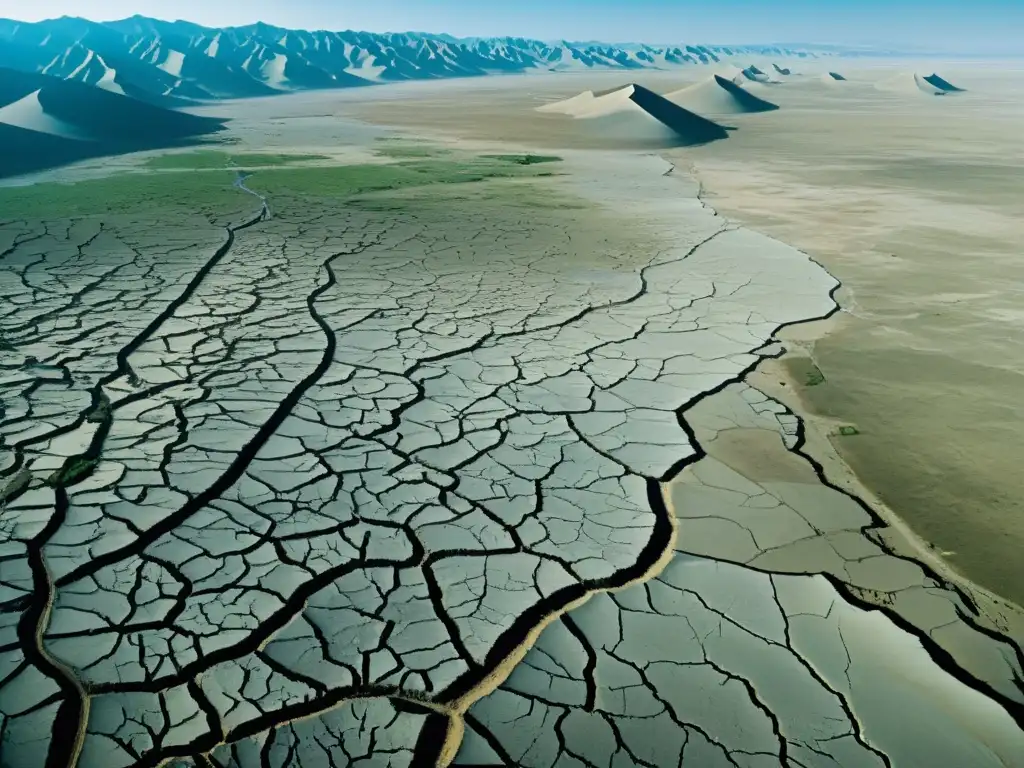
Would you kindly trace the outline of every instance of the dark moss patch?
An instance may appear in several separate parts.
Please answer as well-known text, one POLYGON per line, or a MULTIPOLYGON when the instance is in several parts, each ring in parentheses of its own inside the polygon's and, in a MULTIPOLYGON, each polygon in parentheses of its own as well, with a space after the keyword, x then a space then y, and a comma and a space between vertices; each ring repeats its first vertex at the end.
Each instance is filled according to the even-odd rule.
POLYGON ((263 152, 231 153, 218 150, 198 150, 193 152, 164 154, 150 158, 143 164, 148 168, 163 170, 201 170, 237 167, 252 168, 259 168, 281 166, 304 162, 329 160, 328 156, 314 154, 262 153, 263 152))
POLYGON ((74 484, 88 477, 95 469, 99 462, 98 458, 83 456, 75 456, 67 459, 62 467, 50 476, 47 482, 51 487, 66 487, 74 484))
POLYGON ((100 392, 100 400, 92 410, 86 416, 87 421, 94 423, 101 423, 110 418, 112 411, 111 403, 108 397, 104 394, 100 392))
POLYGON ((562 162, 563 158, 556 156, 526 154, 522 155, 506 154, 496 154, 494 155, 482 155, 483 158, 521 165, 530 165, 557 162, 562 162))
POLYGON ((563 194, 551 186, 530 183, 539 174, 532 174, 519 178, 498 177, 491 179, 485 179, 473 184, 452 184, 440 186, 420 186, 369 193, 352 198, 347 204, 364 210, 383 211, 428 211, 436 209, 450 216, 453 211, 471 211, 507 210, 511 208, 553 210, 580 210, 589 208, 588 202, 563 194))
POLYGON ((0 489, 0 504, 3 504, 14 499, 26 490, 31 482, 32 476, 30 470, 23 468, 7 481, 0 489))
POLYGON ((786 366, 794 380, 806 387, 813 387, 823 384, 826 380, 824 374, 810 358, 802 357, 788 358, 785 362, 786 366))
POLYGON ((124 173, 67 184, 54 182, 18 187, 0 188, 0 220, 20 218, 42 219, 105 214, 134 214, 175 210, 196 213, 229 211, 251 205, 251 196, 242 195, 233 186, 235 172, 227 169, 168 174, 158 173, 124 173))
POLYGON ((428 157, 402 160, 391 163, 374 163, 337 166, 293 167, 272 168, 256 173, 246 185, 268 196, 285 195, 348 199, 367 194, 430 186, 474 183, 496 178, 529 178, 537 175, 533 169, 482 156, 468 156, 461 158, 428 157))
MULTIPOLYGON (((208 151, 153 158, 173 165, 186 162, 201 165, 172 172, 130 172, 68 184, 46 183, 14 188, 0 188, 0 220, 19 218, 43 219, 106 214, 160 214, 175 211, 217 217, 236 214, 253 206, 253 198, 234 188, 238 168, 225 165, 228 158, 244 156, 208 151)), ((431 156, 397 159, 393 162, 344 165, 293 165, 290 160, 317 158, 313 155, 264 155, 270 164, 262 167, 248 166, 246 186, 271 198, 307 198, 337 200, 351 200, 362 195, 438 185, 460 185, 494 179, 527 179, 551 172, 538 170, 542 165, 514 163, 492 157, 454 154, 445 157, 431 156), (290 162, 274 164, 286 158, 290 162)))

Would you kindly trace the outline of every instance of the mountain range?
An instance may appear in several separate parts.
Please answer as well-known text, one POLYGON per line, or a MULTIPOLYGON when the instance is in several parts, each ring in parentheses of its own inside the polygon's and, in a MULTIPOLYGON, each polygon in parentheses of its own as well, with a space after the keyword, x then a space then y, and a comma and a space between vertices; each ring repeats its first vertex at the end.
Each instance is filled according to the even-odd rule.
MULTIPOLYGON (((457 38, 445 34, 291 30, 262 23, 214 29, 185 21, 165 21, 139 16, 104 23, 68 16, 32 23, 0 18, 0 178, 93 157, 196 142, 223 129, 226 121, 188 114, 183 108, 225 99, 267 96, 294 91, 359 87, 388 82, 550 71, 669 69, 700 64, 716 64, 729 57, 808 57, 842 55, 838 50, 814 47, 611 44, 596 42, 547 42, 519 37, 457 38)), ((652 100, 654 95, 634 87, 624 108, 633 109, 652 100)), ((663 110, 679 112, 679 107, 669 104, 663 110)))
POLYGON ((699 45, 655 46, 641 44, 553 43, 523 38, 455 38, 444 34, 306 31, 285 29, 261 23, 242 27, 210 28, 184 21, 169 22, 138 16, 117 21, 95 22, 73 16, 33 23, 0 19, 0 67, 74 80, 173 108, 205 100, 269 95, 283 91, 353 87, 382 82, 552 70, 595 69, 660 69, 720 61, 724 57, 744 55, 809 57, 817 54, 810 48, 795 49, 775 45, 734 47, 699 45))

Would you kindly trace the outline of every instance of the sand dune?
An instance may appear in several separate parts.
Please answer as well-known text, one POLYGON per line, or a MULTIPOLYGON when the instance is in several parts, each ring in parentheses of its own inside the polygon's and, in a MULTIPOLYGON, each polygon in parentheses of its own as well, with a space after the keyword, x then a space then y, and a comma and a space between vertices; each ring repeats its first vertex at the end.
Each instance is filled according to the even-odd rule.
POLYGON ((166 109, 77 80, 66 80, 36 73, 28 73, 0 67, 0 132, 8 143, 0 143, 0 177, 33 170, 88 157, 193 142, 199 137, 222 129, 225 121, 166 109))
POLYGON ((747 81, 761 83, 777 83, 782 81, 775 79, 754 65, 752 65, 740 71, 742 78, 747 81))
POLYGON ((942 96, 963 90, 954 86, 936 74, 923 76, 915 72, 903 72, 876 83, 876 88, 886 91, 911 93, 918 92, 935 96, 942 96))
POLYGON ((913 76, 913 83, 920 91, 929 95, 945 95, 946 91, 933 85, 922 77, 915 73, 913 76))
POLYGON ((827 82, 844 82, 848 79, 841 74, 834 72, 830 71, 825 74, 822 79, 827 82))
POLYGON ((581 110, 592 105, 596 97, 593 91, 588 90, 566 100, 545 104, 537 108, 535 111, 570 115, 574 116, 581 110))
POLYGON ((789 68, 780 67, 777 63, 773 63, 773 67, 778 74, 785 76, 789 76, 793 74, 792 70, 789 68))
POLYGON ((712 78, 692 86, 666 94, 665 98, 673 103, 699 113, 718 114, 742 114, 778 110, 778 106, 747 91, 732 81, 716 74, 712 78))
POLYGON ((725 65, 714 69, 714 75, 738 84, 750 81, 745 75, 743 68, 733 65, 725 65))
POLYGON ((14 127, 71 140, 84 141, 95 140, 95 136, 88 131, 69 122, 62 120, 47 113, 39 99, 40 89, 35 91, 14 102, 0 108, 0 123, 14 127))
POLYGON ((727 130, 716 123, 690 111, 641 86, 632 83, 623 86, 600 92, 587 91, 563 101, 538 107, 538 111, 563 114, 586 123, 586 130, 598 133, 606 137, 628 140, 661 140, 677 146, 701 144, 728 137, 727 130))
POLYGON ((957 92, 962 92, 966 90, 953 85, 934 72, 933 74, 922 77, 923 80, 932 86, 948 93, 957 92))

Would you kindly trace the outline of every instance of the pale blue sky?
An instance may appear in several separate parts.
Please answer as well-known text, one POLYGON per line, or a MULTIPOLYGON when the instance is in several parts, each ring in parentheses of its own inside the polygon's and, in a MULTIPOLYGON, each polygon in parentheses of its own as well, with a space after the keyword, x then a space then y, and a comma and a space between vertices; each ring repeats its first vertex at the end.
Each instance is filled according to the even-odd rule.
POLYGON ((105 20, 140 14, 168 19, 183 18, 212 26, 242 25, 259 20, 291 28, 446 32, 459 36, 509 35, 551 39, 657 42, 749 43, 758 42, 810 42, 848 44, 903 45, 954 51, 999 52, 1024 50, 1024 0, 739 0, 444 0, 173 0, 0 0, 0 17, 34 20, 67 14, 105 20))

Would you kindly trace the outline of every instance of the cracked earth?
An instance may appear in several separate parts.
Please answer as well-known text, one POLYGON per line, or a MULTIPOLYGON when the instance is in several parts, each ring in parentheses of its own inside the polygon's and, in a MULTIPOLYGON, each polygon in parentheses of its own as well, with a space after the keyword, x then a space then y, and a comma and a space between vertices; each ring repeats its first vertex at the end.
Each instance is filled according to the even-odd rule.
POLYGON ((475 216, 454 206, 443 218, 408 205, 386 212, 269 197, 261 211, 259 174, 244 183, 252 211, 234 221, 158 227, 122 218, 3 222, 0 233, 0 757, 4 768, 158 766, 309 768, 355 766, 810 766, 1023 765, 1021 647, 965 591, 889 545, 885 525, 857 500, 829 486, 802 449, 802 426, 796 416, 743 381, 761 359, 780 352, 772 337, 781 326, 830 314, 835 280, 798 251, 725 221, 701 203, 694 185, 657 159, 600 156, 572 162, 562 185, 652 238, 652 247, 623 248, 614 237, 585 236, 566 211, 506 207, 475 216))

